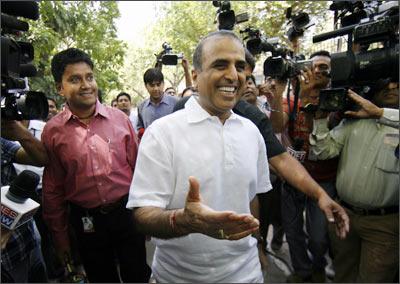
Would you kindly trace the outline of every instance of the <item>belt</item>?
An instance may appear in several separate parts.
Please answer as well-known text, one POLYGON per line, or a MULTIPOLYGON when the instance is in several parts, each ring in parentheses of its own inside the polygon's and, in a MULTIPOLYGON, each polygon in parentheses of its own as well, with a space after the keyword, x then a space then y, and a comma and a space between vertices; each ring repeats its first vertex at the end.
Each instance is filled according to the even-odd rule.
POLYGON ((385 215, 399 213, 399 206, 393 206, 375 209, 366 209, 354 206, 351 205, 342 200, 339 200, 340 204, 354 213, 358 215, 366 215, 364 216, 371 215, 385 215))
POLYGON ((110 213, 119 208, 122 206, 126 205, 128 196, 125 196, 112 203, 104 204, 97 207, 91 208, 87 208, 81 207, 75 204, 71 203, 72 207, 81 211, 85 210, 87 213, 92 214, 100 213, 105 215, 110 213))

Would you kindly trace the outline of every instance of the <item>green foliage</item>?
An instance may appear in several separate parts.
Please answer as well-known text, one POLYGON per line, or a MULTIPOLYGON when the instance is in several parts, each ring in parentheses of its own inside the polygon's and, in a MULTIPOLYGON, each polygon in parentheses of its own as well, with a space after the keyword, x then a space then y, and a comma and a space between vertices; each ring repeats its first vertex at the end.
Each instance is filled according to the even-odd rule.
POLYGON ((26 36, 28 40, 32 41, 35 49, 35 56, 34 63, 38 70, 38 76, 31 79, 31 88, 35 90, 40 90, 60 101, 60 97, 55 96, 56 92, 50 66, 52 57, 58 52, 69 47, 75 47, 85 50, 92 58, 95 65, 96 79, 99 87, 105 96, 111 89, 120 88, 121 84, 118 74, 123 62, 126 46, 123 42, 117 39, 116 28, 113 21, 120 16, 116 2, 110 1, 95 2, 85 1, 39 1, 40 13, 40 19, 37 21, 29 21, 30 29, 26 36))
MULTIPOLYGON (((140 77, 134 74, 135 80, 130 87, 138 89, 143 88, 142 75, 146 69, 153 66, 155 62, 155 58, 151 61, 153 54, 160 51, 162 43, 166 41, 170 43, 175 52, 183 52, 192 65, 192 55, 197 44, 201 38, 210 32, 217 29, 217 25, 215 22, 217 9, 212 5, 211 1, 171 1, 162 3, 162 16, 155 25, 146 32, 145 44, 145 48, 137 49, 130 54, 131 58, 136 58, 136 61, 140 66, 136 66, 134 73, 139 73, 140 77), (146 66, 144 69, 140 70, 142 64, 137 59, 143 57, 152 62, 150 66, 146 66), (145 55, 146 49, 152 56, 145 55)), ((326 25, 326 18, 328 11, 329 2, 325 1, 231 1, 231 6, 236 14, 248 12, 250 20, 235 27, 235 32, 243 37, 238 30, 251 26, 260 29, 262 33, 268 37, 279 37, 281 42, 288 44, 285 34, 288 29, 285 13, 286 8, 292 6, 294 14, 303 11, 309 13, 310 17, 320 30, 322 25, 326 25)), ((183 69, 178 66, 177 68, 163 66, 163 72, 166 79, 166 84, 177 87, 183 79, 183 69)), ((303 52, 308 54, 309 45, 305 45, 303 52)), ((146 97, 147 92, 143 91, 146 97)))

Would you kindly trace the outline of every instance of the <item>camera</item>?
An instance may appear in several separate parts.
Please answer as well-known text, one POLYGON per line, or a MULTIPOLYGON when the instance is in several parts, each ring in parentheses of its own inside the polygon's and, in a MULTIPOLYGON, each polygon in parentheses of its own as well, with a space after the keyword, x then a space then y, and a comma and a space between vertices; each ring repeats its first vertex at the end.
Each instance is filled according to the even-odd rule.
MULTIPOLYGON (((333 31, 312 37, 314 43, 339 36, 348 35, 348 41, 347 51, 331 54, 331 71, 330 75, 331 79, 332 87, 336 89, 336 93, 328 92, 334 100, 341 95, 338 93, 344 93, 337 88, 345 89, 350 88, 373 88, 377 81, 381 79, 391 78, 398 81, 399 73, 398 67, 399 57, 399 42, 398 23, 399 7, 397 1, 391 1, 384 3, 380 1, 370 1, 366 3, 359 1, 355 3, 350 3, 345 3, 335 2, 331 9, 336 12, 342 10, 341 14, 337 16, 337 20, 341 20, 341 28, 333 31), (353 43, 361 46, 360 50, 353 51, 353 43), (370 44, 381 45, 375 48, 367 50, 370 44), (352 13, 346 16, 347 11, 352 13)), ((342 106, 347 105, 343 100, 339 105, 342 106)), ((332 106, 336 104, 333 102, 328 102, 332 106)), ((323 95, 326 91, 321 91, 323 95)))
POLYGON ((264 76, 286 80, 286 79, 294 77, 301 74, 300 71, 305 69, 306 67, 311 71, 312 65, 312 60, 298 60, 297 56, 294 59, 290 58, 285 58, 281 56, 273 57, 272 56, 267 58, 264 62, 263 71, 264 69, 264 76))
POLYGON ((27 77, 35 76, 37 72, 35 67, 31 63, 34 57, 34 49, 31 43, 14 40, 21 31, 29 31, 29 24, 16 18, 21 17, 37 20, 39 17, 39 10, 37 2, 31 1, 3 1, 1 4, 1 90, 1 117, 5 119, 16 120, 46 119, 48 113, 48 106, 47 99, 44 93, 31 91, 30 92, 27 77), (13 37, 6 35, 8 34, 13 35, 13 37))
POLYGON ((218 8, 217 13, 217 18, 219 26, 218 27, 219 30, 233 30, 233 29, 236 23, 237 24, 248 21, 249 17, 247 13, 242 13, 236 16, 234 10, 231 9, 231 6, 230 1, 212 1, 212 3, 214 7, 218 8))
POLYGON ((252 55, 257 55, 263 52, 270 52, 273 54, 264 61, 263 68, 264 76, 269 77, 283 79, 291 78, 300 74, 300 70, 304 70, 305 66, 311 69, 312 65, 312 61, 306 60, 301 56, 294 56, 291 50, 284 46, 280 45, 277 38, 268 38, 261 34, 260 30, 250 27, 249 27, 239 32, 247 34, 243 39, 246 43, 246 47, 252 55))
POLYGON ((156 54, 157 59, 156 68, 157 66, 166 65, 177 65, 178 61, 178 59, 182 59, 183 58, 183 54, 173 54, 171 45, 169 43, 165 42, 162 45, 163 51, 161 51, 157 56, 156 54))
POLYGON ((288 24, 291 24, 291 26, 287 32, 288 39, 291 41, 294 38, 301 36, 303 36, 305 29, 306 29, 312 26, 313 24, 309 25, 310 21, 309 15, 308 14, 304 12, 300 12, 297 14, 292 14, 292 7, 288 7, 286 11, 286 19, 289 19, 288 24))

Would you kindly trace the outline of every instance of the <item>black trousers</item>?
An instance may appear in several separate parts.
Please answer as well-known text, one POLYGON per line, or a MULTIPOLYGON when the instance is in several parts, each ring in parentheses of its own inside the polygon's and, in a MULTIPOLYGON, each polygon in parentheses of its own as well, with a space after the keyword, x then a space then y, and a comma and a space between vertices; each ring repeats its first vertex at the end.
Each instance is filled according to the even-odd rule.
POLYGON ((113 283, 120 282, 117 270, 117 262, 119 264, 121 279, 124 282, 148 282, 151 272, 151 270, 146 262, 145 236, 136 231, 132 217, 132 211, 125 208, 126 200, 117 207, 108 213, 96 212, 71 204, 70 209, 70 222, 75 232, 78 248, 89 282, 95 283, 104 282, 113 283), (89 217, 93 218, 94 232, 86 233, 83 229, 82 217, 89 217))

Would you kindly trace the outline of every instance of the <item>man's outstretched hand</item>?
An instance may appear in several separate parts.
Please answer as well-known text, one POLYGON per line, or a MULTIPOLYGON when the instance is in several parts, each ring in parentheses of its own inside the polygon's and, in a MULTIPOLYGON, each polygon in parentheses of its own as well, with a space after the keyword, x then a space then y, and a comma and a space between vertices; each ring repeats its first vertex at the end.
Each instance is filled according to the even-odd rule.
POLYGON ((189 189, 186 200, 185 208, 176 215, 177 227, 181 228, 189 233, 201 233, 217 239, 236 240, 243 238, 258 230, 259 226, 259 222, 255 217, 250 214, 238 214, 232 211, 216 211, 203 204, 200 193, 200 186, 198 180, 194 177, 189 177, 189 189))
POLYGON ((335 225, 336 233, 339 238, 344 239, 349 231, 349 218, 344 208, 334 201, 325 193, 318 198, 318 204, 321 210, 323 211, 327 218, 329 223, 334 223, 335 225))

